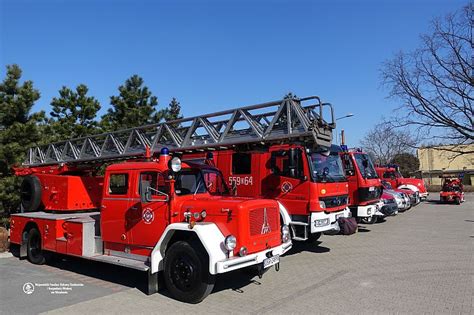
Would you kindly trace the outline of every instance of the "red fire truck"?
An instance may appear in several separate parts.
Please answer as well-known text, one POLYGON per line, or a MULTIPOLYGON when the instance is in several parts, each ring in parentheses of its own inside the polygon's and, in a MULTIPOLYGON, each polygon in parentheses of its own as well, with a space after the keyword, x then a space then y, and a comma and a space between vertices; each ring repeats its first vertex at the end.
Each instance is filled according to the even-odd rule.
MULTIPOLYGON (((331 146, 332 130, 335 126, 330 103, 322 103, 318 97, 288 99, 281 101, 288 106, 284 122, 285 129, 289 123, 296 125, 293 129, 293 133, 281 132, 278 142, 264 137, 258 144, 250 146, 238 146, 218 151, 212 154, 200 153, 184 154, 183 160, 202 160, 207 158, 209 164, 217 166, 231 185, 235 186, 237 196, 276 199, 279 204, 282 223, 290 226, 293 240, 304 241, 316 241, 324 233, 339 233, 338 217, 350 217, 350 212, 347 206, 348 188, 337 146, 331 146), (319 128, 325 128, 327 137, 323 140, 319 137, 298 130, 298 124, 294 120, 304 121, 315 117, 314 121, 319 122, 319 128), (332 122, 328 123, 321 119, 323 106, 331 110, 332 122), (294 107, 299 110, 292 117, 294 107), (312 101, 303 107, 302 102, 312 101)), ((272 119, 267 119, 268 112, 259 112, 252 116, 254 121, 267 121, 271 124, 272 119)), ((246 132, 242 132, 240 136, 246 136, 246 132)), ((247 132, 254 132, 251 127, 247 132)))
POLYGON ((385 180, 391 184, 393 188, 400 189, 405 189, 413 191, 417 194, 415 204, 419 203, 419 201, 427 199, 429 194, 422 179, 410 178, 404 178, 400 172, 397 165, 389 165, 385 166, 378 166, 375 168, 377 173, 380 178, 385 180))
MULTIPOLYGON (((212 291, 216 275, 250 266, 257 266, 260 275, 271 266, 279 266, 279 257, 292 247, 288 225, 280 225, 279 204, 273 200, 231 196, 221 172, 214 167, 202 163, 182 162, 177 156, 171 157, 170 152, 214 149, 231 145, 261 141, 258 137, 239 136, 235 128, 213 129, 208 124, 210 119, 224 114, 235 115, 240 112, 245 113, 252 108, 239 109, 65 141, 31 148, 23 166, 16 169, 16 174, 24 177, 22 188, 22 212, 11 216, 11 243, 20 245, 20 256, 36 264, 43 264, 52 252, 113 264, 148 272, 148 294, 158 291, 158 273, 173 297, 184 302, 198 303, 212 291), (212 132, 213 143, 196 132, 201 124, 207 126, 212 132), (98 175, 105 165, 105 176, 98 175)), ((267 127, 265 136, 277 140, 280 136, 267 127)), ((286 103, 275 103, 277 111, 287 107, 286 103)), ((233 126, 237 121, 227 121, 227 126, 233 126)), ((301 110, 296 103, 293 110, 301 110)), ((257 109, 268 107, 264 104, 257 109)))
POLYGON ((369 156, 360 149, 352 149, 348 150, 346 146, 342 146, 343 150, 340 154, 341 156, 346 176, 348 180, 349 188, 349 207, 355 216, 365 223, 371 224, 377 221, 378 216, 384 216, 381 212, 384 203, 380 201, 382 190, 381 182, 376 172, 373 164, 369 156))

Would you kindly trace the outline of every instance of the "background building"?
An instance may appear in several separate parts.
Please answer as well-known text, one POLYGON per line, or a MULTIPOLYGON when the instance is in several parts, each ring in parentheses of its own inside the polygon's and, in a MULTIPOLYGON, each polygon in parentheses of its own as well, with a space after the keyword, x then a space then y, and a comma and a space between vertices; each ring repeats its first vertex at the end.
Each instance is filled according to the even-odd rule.
MULTIPOLYGON (((474 185, 474 153, 460 155, 457 153, 443 150, 439 150, 442 148, 446 149, 455 148, 452 146, 433 146, 431 147, 422 147, 417 150, 418 158, 420 162, 420 167, 418 176, 422 177, 427 185, 441 185, 441 179, 438 177, 443 174, 448 174, 457 176, 461 173, 465 174, 463 182, 466 185, 474 185)), ((461 150, 464 152, 474 151, 474 144, 456 146, 456 150, 461 150)))

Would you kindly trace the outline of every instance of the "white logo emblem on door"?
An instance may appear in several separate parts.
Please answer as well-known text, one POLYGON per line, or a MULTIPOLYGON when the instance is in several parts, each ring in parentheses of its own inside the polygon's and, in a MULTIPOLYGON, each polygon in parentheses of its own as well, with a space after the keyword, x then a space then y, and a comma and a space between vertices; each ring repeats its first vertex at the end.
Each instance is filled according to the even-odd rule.
POLYGON ((271 232, 271 229, 269 223, 268 224, 267 210, 268 209, 264 208, 264 215, 262 227, 261 232, 261 234, 266 234, 271 232))
POLYGON ((146 208, 143 210, 142 217, 142 218, 145 224, 149 224, 153 222, 154 218, 154 214, 152 210, 150 208, 146 208))

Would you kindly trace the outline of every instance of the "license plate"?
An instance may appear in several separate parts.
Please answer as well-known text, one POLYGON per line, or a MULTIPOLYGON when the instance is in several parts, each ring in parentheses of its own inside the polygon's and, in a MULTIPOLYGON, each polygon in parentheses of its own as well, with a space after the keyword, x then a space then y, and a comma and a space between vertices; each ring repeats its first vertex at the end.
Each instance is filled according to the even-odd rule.
POLYGON ((268 258, 266 258, 263 262, 263 268, 265 269, 270 267, 280 262, 280 256, 278 255, 275 256, 268 258))

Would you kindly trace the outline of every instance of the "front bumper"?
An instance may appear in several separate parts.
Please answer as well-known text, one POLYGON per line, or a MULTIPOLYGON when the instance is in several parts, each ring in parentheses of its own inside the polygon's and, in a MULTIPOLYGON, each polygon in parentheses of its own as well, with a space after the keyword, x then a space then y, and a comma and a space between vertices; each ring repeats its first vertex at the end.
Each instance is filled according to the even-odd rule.
POLYGON ((426 200, 429 195, 429 192, 427 192, 421 193, 420 191, 419 195, 422 200, 426 200))
MULTIPOLYGON (((362 206, 358 206, 355 209, 358 218, 369 218, 373 216, 373 215, 377 215, 377 211, 378 213, 380 208, 379 202, 374 204, 362 206)), ((382 215, 384 214, 379 213, 382 215)))
POLYGON ((310 216, 310 232, 313 233, 331 232, 332 231, 337 232, 340 230, 337 220, 339 217, 343 217, 347 218, 351 216, 350 210, 346 207, 345 209, 335 212, 328 212, 330 213, 322 212, 312 212, 310 216), (328 223, 327 224, 316 226, 324 221, 328 223))
POLYGON ((237 256, 231 257, 227 259, 216 263, 216 273, 219 274, 224 273, 235 270, 262 263, 267 257, 268 259, 267 253, 271 252, 271 256, 282 255, 290 249, 291 249, 292 245, 291 241, 270 249, 248 255, 243 257, 237 256))

